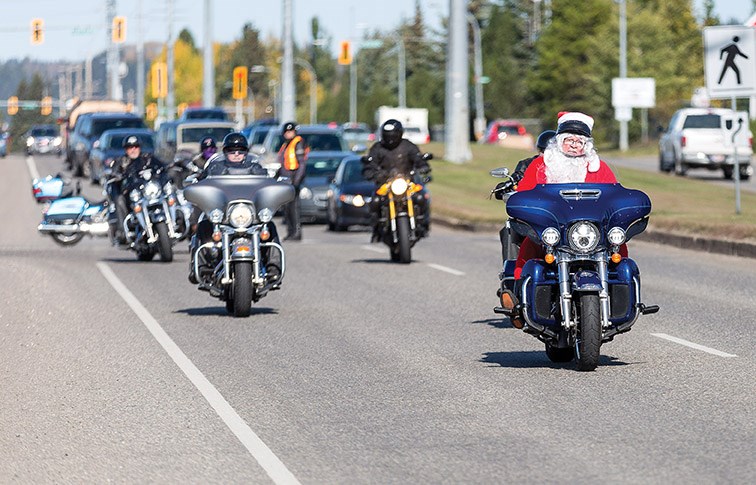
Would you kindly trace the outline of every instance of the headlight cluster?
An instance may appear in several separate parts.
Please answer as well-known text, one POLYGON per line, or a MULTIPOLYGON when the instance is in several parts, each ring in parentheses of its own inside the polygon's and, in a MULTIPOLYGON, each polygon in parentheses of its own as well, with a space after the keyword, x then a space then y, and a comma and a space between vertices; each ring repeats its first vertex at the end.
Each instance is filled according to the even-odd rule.
POLYGON ((560 240, 560 233, 558 229, 551 227, 547 227, 543 232, 541 236, 542 241, 548 246, 555 246, 560 240))
POLYGON ((574 224, 568 231, 568 241, 571 248, 579 252, 589 252, 596 248, 599 242, 599 230, 594 224, 582 221, 574 224))
POLYGON ((229 222, 232 226, 237 228, 250 226, 254 219, 254 215, 253 208, 247 204, 235 204, 229 211, 229 217, 228 215, 229 222))
POLYGON ((129 195, 130 199, 132 202, 136 202, 140 200, 141 196, 141 193, 136 189, 132 189, 129 195))
POLYGON ((408 184, 406 180, 402 178, 396 178, 391 184, 391 188, 392 192, 396 195, 401 195, 407 192, 408 184))
POLYGON ((157 197, 161 194, 161 190, 159 184, 153 181, 150 181, 144 185, 144 193, 147 198, 152 199, 157 197))
POLYGON ((173 193, 174 192, 173 185, 171 182, 166 182, 163 187, 163 189, 164 193, 169 195, 173 193))
POLYGON ((266 223, 271 221, 274 215, 272 210, 268 208, 262 208, 258 213, 258 217, 262 223, 266 223))
POLYGON ((218 209, 214 209, 210 212, 209 217, 210 221, 215 224, 218 224, 222 222, 224 214, 222 210, 218 209))
POLYGON ((358 194, 354 195, 348 194, 343 194, 340 196, 340 200, 345 203, 357 207, 361 207, 365 205, 366 201, 362 195, 358 194))
POLYGON ((624 230, 619 227, 614 227, 608 232, 607 237, 609 243, 613 245, 618 246, 624 243, 626 239, 626 235, 624 230))

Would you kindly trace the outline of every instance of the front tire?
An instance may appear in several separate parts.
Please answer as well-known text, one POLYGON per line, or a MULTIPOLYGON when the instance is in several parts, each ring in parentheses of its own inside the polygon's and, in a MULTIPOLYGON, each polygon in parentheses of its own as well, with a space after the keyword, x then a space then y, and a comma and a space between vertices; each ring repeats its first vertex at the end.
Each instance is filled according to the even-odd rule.
POLYGON ((173 259, 172 243, 168 234, 168 230, 167 226, 163 221, 155 225, 158 238, 158 251, 162 262, 171 262, 173 259))
POLYGON ((233 280, 232 284, 233 304, 233 315, 236 317, 247 317, 251 314, 252 292, 252 262, 236 262, 233 267, 233 280))
POLYGON ((675 157, 674 160, 674 164, 675 174, 679 176, 684 176, 687 174, 688 168, 682 160, 675 157))
POLYGON ((410 230, 409 218, 405 216, 397 217, 396 224, 397 222, 397 232, 398 240, 396 248, 398 263, 407 264, 411 262, 411 253, 410 230))
POLYGON ((68 234, 54 232, 50 234, 53 240, 58 244, 65 247, 74 245, 78 243, 84 237, 84 233, 68 234))
POLYGON ((600 355, 601 337, 601 325, 599 295, 595 294, 582 294, 579 299, 580 311, 580 320, 578 324, 576 346, 575 345, 577 368, 580 371, 593 371, 597 367, 600 355))

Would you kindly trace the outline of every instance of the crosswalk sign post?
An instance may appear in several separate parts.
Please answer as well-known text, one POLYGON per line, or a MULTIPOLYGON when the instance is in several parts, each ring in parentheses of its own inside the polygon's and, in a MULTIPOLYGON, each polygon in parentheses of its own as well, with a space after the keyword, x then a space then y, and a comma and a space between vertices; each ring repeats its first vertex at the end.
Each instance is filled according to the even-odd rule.
POLYGON ((704 28, 704 66, 706 87, 711 99, 722 99, 742 97, 748 97, 756 94, 756 29, 746 26, 729 25, 708 27, 704 28))

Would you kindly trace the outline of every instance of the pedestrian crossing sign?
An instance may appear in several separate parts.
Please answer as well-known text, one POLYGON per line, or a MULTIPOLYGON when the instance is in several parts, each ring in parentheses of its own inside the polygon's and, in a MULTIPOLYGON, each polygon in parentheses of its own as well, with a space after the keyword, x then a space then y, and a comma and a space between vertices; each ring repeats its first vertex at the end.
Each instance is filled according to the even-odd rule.
POLYGON ((706 87, 710 97, 714 99, 718 98, 749 97, 756 94, 756 29, 746 26, 729 25, 708 27, 704 28, 704 66, 706 87))

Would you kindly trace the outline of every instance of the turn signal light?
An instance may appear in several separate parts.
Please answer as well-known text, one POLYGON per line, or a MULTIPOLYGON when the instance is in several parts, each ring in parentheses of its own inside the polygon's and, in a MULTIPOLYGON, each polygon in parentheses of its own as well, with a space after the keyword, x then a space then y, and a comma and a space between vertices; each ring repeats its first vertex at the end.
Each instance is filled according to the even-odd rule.
POLYGON ((268 241, 270 238, 270 231, 267 229, 263 229, 260 234, 260 239, 263 241, 268 241))
POLYGON ((134 208, 134 212, 136 213, 140 213, 142 211, 142 207, 140 205, 136 205, 134 208))
POLYGON ((172 207, 173 206, 175 205, 175 199, 171 197, 169 198, 168 199, 168 205, 172 207))
POLYGON ((616 264, 617 263, 619 263, 622 259, 622 258, 621 254, 617 253, 613 253, 611 257, 611 261, 616 264))
POLYGON ((222 235, 220 231, 216 231, 212 233, 212 238, 214 242, 218 242, 221 241, 222 235))
POLYGON ((551 264, 555 261, 555 257, 553 254, 549 253, 547 253, 544 258, 544 259, 547 264, 551 264))

